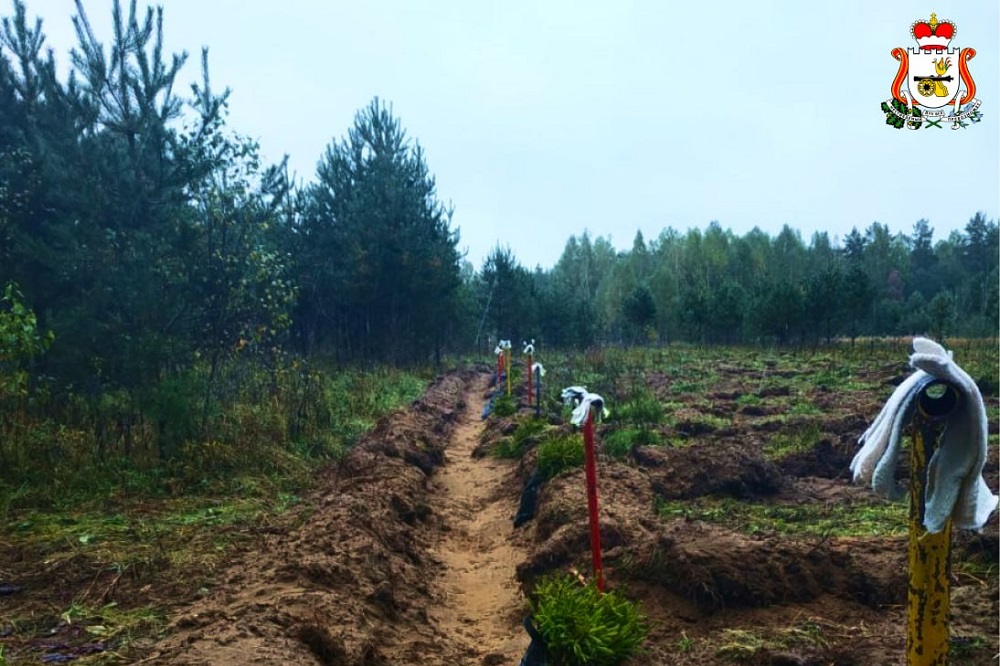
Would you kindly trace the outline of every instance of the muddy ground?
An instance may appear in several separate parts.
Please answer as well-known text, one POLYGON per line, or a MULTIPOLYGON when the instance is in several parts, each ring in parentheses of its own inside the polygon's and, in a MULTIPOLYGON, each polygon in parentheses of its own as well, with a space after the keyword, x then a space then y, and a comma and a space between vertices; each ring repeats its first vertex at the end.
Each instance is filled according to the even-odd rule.
MULTIPOLYGON (((533 470, 533 447, 518 461, 483 455, 531 414, 525 407, 516 417, 479 419, 491 390, 489 373, 471 370, 440 377, 414 405, 384 420, 337 466, 327 472, 307 508, 235 552, 212 589, 146 589, 159 603, 171 603, 172 617, 166 636, 134 646, 122 662, 158 664, 318 664, 328 666, 373 666, 385 664, 517 664, 529 641, 521 626, 533 580, 552 571, 575 570, 587 575, 589 560, 583 470, 567 471, 543 485, 534 518, 517 529, 512 524, 523 485, 533 470)), ((722 369, 716 392, 689 403, 669 394, 670 378, 652 373, 642 379, 653 394, 675 404, 670 424, 658 427, 668 446, 637 446, 623 459, 601 456, 598 472, 607 583, 640 603, 651 624, 645 651, 630 664, 903 665, 906 574, 906 536, 840 536, 740 529, 718 522, 662 512, 663 503, 726 499, 772 507, 877 506, 880 501, 850 484, 848 466, 858 437, 887 394, 872 392, 847 405, 818 389, 809 399, 819 412, 791 418, 761 395, 762 403, 740 398, 761 388, 748 385, 740 368, 722 369), (811 444, 778 457, 768 451, 778 432, 808 432, 811 444)), ((997 653, 998 581, 974 568, 952 576, 954 664, 993 664, 997 653)), ((47 655, 85 655, 87 627, 47 626, 40 620, 36 636, 8 644, 7 663, 57 663, 47 655)), ((995 519, 983 535, 956 535, 954 558, 989 565, 998 559, 995 519)), ((95 585, 83 572, 61 578, 55 571, 44 582, 72 594, 74 586, 95 585)), ((29 594, 0 598, 0 610, 22 616, 29 594)), ((991 488, 997 488, 997 451, 992 446, 986 475, 991 488)), ((120 593, 134 604, 142 594, 122 581, 120 593)), ((6 568, 29 579, 30 562, 6 568)), ((553 414, 553 428, 572 429, 553 414)), ((600 426, 599 439, 616 425, 600 426)))

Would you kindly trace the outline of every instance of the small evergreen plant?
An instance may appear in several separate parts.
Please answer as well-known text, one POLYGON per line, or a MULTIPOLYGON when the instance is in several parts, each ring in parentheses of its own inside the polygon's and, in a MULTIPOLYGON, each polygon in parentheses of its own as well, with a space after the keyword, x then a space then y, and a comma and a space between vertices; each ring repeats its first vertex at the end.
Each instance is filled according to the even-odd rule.
POLYGON ((546 427, 545 421, 533 417, 519 424, 512 436, 499 440, 493 449, 493 455, 498 458, 519 459, 535 438, 539 437, 546 427))
POLYGON ((552 438, 544 440, 538 445, 537 454, 537 468, 545 479, 551 479, 564 470, 576 467, 582 467, 584 463, 584 451, 582 437, 578 434, 560 434, 552 438))
POLYGON ((535 622, 546 643, 551 666, 612 666, 620 664, 639 650, 646 636, 647 626, 638 606, 615 591, 601 593, 593 583, 583 586, 574 577, 567 574, 554 574, 540 580, 534 589, 532 609, 535 622))
POLYGON ((497 416, 511 416, 515 414, 517 410, 517 405, 515 400, 511 395, 502 394, 494 398, 492 412, 497 416))

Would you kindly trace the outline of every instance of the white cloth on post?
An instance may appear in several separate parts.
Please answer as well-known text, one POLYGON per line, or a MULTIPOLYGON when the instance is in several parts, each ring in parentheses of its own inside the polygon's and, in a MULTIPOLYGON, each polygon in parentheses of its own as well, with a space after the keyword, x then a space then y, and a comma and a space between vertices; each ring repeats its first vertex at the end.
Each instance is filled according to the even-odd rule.
POLYGON ((579 403, 573 411, 571 417, 571 421, 574 425, 581 426, 585 421, 589 412, 592 407, 597 408, 599 417, 607 417, 609 413, 605 406, 604 400, 599 394, 587 392, 582 397, 579 403))
POLYGON ((928 463, 925 487, 924 527, 931 533, 941 532, 950 517, 956 529, 981 529, 999 502, 982 477, 987 451, 988 422, 982 395, 972 378, 952 360, 952 355, 939 344, 927 338, 914 338, 910 364, 916 371, 896 388, 877 417, 859 439, 862 447, 850 464, 855 483, 871 483, 873 490, 885 496, 897 497, 901 494, 894 478, 903 427, 911 421, 920 394, 934 379, 946 382, 959 392, 959 403, 953 413, 946 418, 938 446, 928 463))

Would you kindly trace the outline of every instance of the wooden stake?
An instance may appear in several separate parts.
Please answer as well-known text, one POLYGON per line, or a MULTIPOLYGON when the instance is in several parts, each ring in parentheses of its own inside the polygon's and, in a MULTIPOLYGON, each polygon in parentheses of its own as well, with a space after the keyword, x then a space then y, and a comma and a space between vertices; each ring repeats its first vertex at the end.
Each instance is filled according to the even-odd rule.
POLYGON ((908 579, 906 652, 908 666, 943 666, 947 663, 949 632, 950 582, 950 552, 951 520, 947 521, 943 530, 935 534, 927 532, 923 525, 926 495, 927 465, 937 447, 943 419, 954 410, 960 394, 950 384, 935 382, 925 388, 918 399, 918 407, 912 426, 909 522, 909 574, 908 579), (934 385, 944 388, 943 396, 936 398, 927 394, 934 385))

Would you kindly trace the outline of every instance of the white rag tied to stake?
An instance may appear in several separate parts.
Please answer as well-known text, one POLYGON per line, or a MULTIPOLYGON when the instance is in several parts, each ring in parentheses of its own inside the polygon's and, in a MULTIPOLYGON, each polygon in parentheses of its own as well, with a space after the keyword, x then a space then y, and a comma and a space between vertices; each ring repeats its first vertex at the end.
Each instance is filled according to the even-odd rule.
POLYGON ((851 463, 855 483, 871 483, 873 490, 887 497, 897 498, 902 494, 894 479, 903 427, 910 423, 917 405, 917 396, 935 380, 947 382, 959 392, 959 405, 945 421, 938 448, 934 451, 927 468, 924 526, 931 533, 940 533, 950 517, 957 528, 975 530, 981 529, 998 505, 998 497, 992 493, 982 476, 987 453, 988 423, 982 395, 972 378, 952 360, 952 353, 928 338, 914 338, 910 364, 916 371, 898 386, 874 421, 859 439, 862 447, 851 463))
POLYGON ((598 411, 599 416, 606 418, 610 413, 605 406, 604 400, 599 394, 591 393, 583 386, 571 386, 562 391, 561 396, 565 405, 576 405, 571 416, 571 421, 574 425, 581 426, 585 421, 591 407, 595 407, 598 411))

